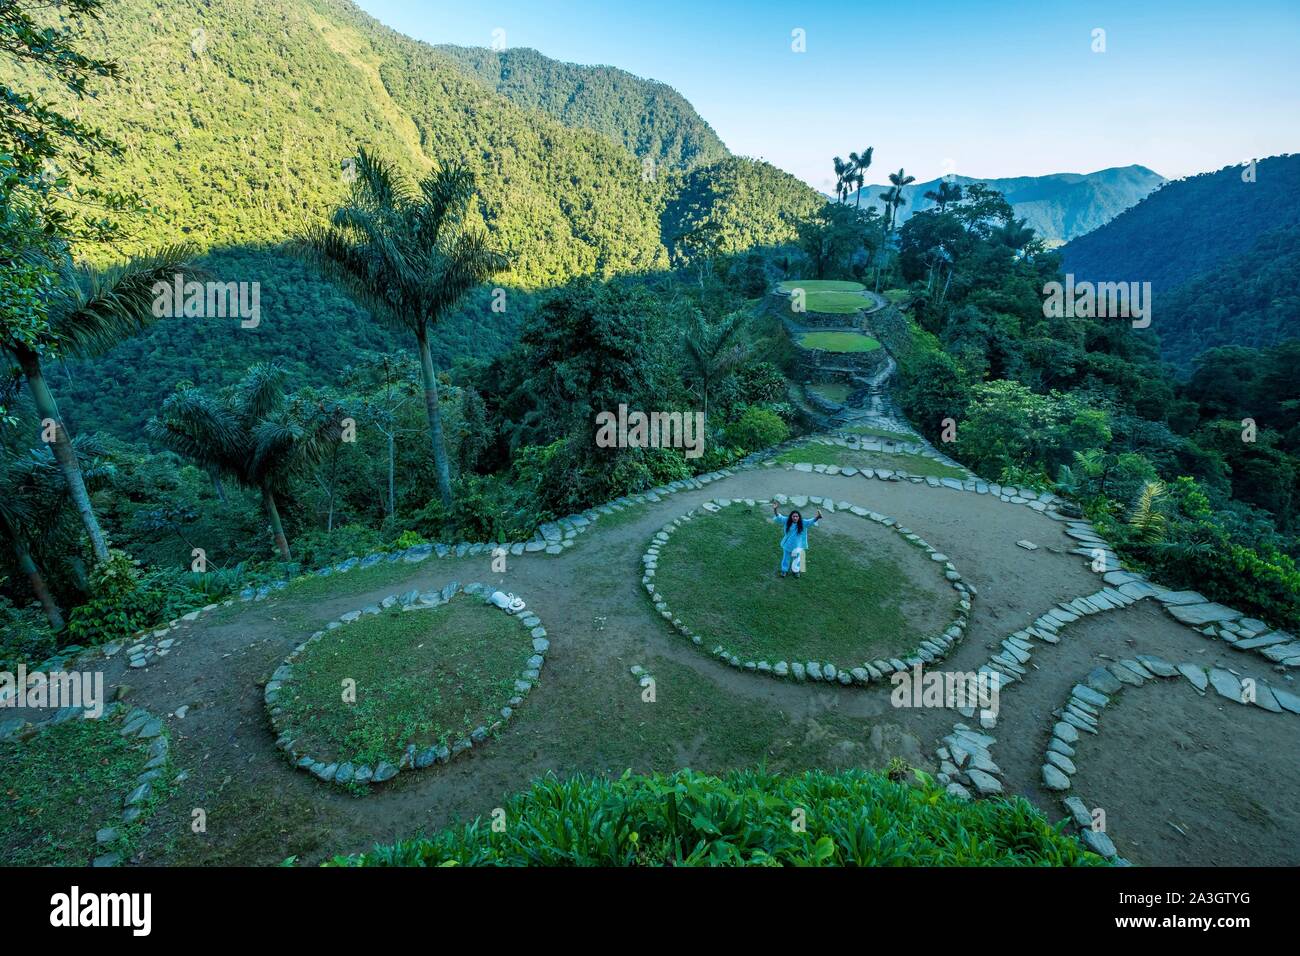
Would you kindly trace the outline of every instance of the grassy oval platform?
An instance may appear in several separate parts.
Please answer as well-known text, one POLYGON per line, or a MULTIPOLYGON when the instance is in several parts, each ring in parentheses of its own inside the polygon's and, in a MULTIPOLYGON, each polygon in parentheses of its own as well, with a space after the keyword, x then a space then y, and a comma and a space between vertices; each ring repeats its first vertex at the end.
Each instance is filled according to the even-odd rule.
MULTIPOLYGON (((865 684, 918 662, 938 660, 964 631, 969 598, 964 584, 944 556, 935 557, 928 545, 884 516, 834 509, 810 534, 808 570, 801 578, 778 576, 781 533, 766 502, 734 502, 724 499, 677 519, 658 534, 645 555, 646 577, 642 580, 657 609, 698 646, 734 666, 771 676, 865 684)), ((811 519, 818 505, 808 501, 799 509, 811 519)))
POLYGON ((778 291, 792 297, 791 309, 794 305, 793 296, 798 292, 802 292, 804 311, 813 312, 849 315, 874 305, 874 300, 867 296, 863 285, 856 282, 840 280, 788 280, 779 284, 778 291))
POLYGON ((527 609, 514 617, 486 601, 490 589, 471 584, 462 592, 446 591, 388 599, 359 612, 350 612, 300 645, 267 685, 266 698, 280 747, 296 765, 323 780, 354 788, 391 779, 400 770, 429 767, 485 741, 508 720, 538 677, 549 644, 537 618, 527 609))
POLYGON ((825 401, 835 404, 844 404, 855 389, 853 386, 843 383, 822 383, 807 386, 807 390, 825 401))
POLYGON ((99 720, 76 718, 47 726, 27 739, 0 742, 0 779, 4 780, 0 800, 0 866, 85 866, 95 859, 99 865, 115 865, 129 848, 133 836, 162 792, 151 784, 142 790, 141 775, 164 777, 167 765, 165 736, 143 739, 123 732, 123 721, 106 713, 99 720), (123 821, 124 798, 138 797, 126 810, 130 823, 123 821), (151 749, 163 752, 158 759, 151 758, 151 749))
POLYGON ((879 341, 867 335, 854 332, 832 331, 801 332, 796 338, 797 344, 803 348, 842 353, 862 353, 878 350, 881 346, 879 341))
POLYGON ((379 847, 362 855, 335 858, 332 865, 365 866, 781 866, 1102 866, 1106 862, 1052 824, 1024 798, 963 802, 930 785, 910 786, 875 773, 853 770, 779 776, 761 771, 739 771, 718 778, 684 770, 672 775, 628 775, 615 780, 583 777, 542 779, 507 801, 503 809, 510 825, 498 833, 482 819, 426 837, 379 847), (791 827, 792 807, 803 811, 804 828, 791 827))
POLYGON ((854 292, 861 293, 865 291, 865 286, 861 283, 849 280, 810 280, 787 280, 779 283, 778 288, 781 292, 790 293, 796 289, 802 289, 809 293, 816 292, 854 292))

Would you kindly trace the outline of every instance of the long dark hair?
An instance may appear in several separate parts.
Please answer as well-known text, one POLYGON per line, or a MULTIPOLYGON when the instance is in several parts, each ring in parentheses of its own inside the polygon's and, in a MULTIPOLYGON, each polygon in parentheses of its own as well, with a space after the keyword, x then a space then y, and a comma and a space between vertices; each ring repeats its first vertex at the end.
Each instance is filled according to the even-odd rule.
POLYGON ((795 523, 796 516, 798 516, 797 524, 799 533, 803 533, 803 522, 801 512, 796 510, 791 512, 787 519, 785 531, 788 533, 792 524, 795 523))

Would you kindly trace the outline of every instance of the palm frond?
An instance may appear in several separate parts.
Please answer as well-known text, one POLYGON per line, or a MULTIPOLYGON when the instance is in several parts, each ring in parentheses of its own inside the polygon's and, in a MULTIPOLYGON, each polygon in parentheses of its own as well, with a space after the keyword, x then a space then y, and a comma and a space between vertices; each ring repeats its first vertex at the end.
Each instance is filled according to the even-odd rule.
POLYGON ((1155 544, 1163 540, 1167 524, 1166 516, 1157 509, 1167 492, 1166 485, 1160 480, 1146 482, 1138 495, 1130 515, 1128 522, 1143 543, 1155 544))
POLYGON ((286 371, 273 361, 257 364, 249 368, 244 377, 237 387, 237 393, 239 397, 239 410, 247 419, 255 421, 270 415, 282 406, 285 394, 284 386, 287 375, 286 371))
POLYGON ((98 270, 65 262, 61 270, 61 283, 49 299, 50 322, 64 352, 77 357, 88 357, 101 354, 156 321, 154 307, 158 283, 172 284, 178 274, 185 282, 205 274, 192 264, 194 249, 186 245, 171 245, 104 270, 98 270))

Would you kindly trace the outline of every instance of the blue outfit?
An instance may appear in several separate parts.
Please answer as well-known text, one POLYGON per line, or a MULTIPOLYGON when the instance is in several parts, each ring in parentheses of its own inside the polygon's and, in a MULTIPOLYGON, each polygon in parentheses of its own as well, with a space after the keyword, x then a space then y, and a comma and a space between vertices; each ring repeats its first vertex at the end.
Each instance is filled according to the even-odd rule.
MULTIPOLYGON (((794 551, 798 549, 806 555, 808 547, 807 534, 810 527, 819 522, 818 517, 810 520, 806 519, 802 522, 804 530, 800 531, 798 523, 792 523, 784 533, 781 543, 782 553, 781 570, 783 574, 789 572, 794 551)), ((776 523, 784 525, 789 519, 777 513, 773 515, 772 520, 776 523)), ((799 571, 803 570, 803 564, 801 560, 799 571)))

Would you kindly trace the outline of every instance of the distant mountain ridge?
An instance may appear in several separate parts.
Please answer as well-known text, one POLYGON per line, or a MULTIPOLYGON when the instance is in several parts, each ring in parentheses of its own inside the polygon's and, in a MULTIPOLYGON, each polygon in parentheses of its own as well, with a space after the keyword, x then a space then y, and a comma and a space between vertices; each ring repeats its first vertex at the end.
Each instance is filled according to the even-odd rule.
MULTIPOLYGON (((959 185, 981 182, 998 191, 1011 203, 1017 217, 1024 217, 1040 236, 1055 244, 1065 242, 1098 228, 1138 202, 1165 183, 1165 178, 1142 165, 1107 168, 1087 174, 1069 173, 1003 178, 978 178, 956 175, 946 178, 959 185)), ((906 204, 899 209, 898 222, 903 223, 913 214, 935 206, 923 194, 938 188, 940 178, 903 187, 906 204)), ((886 183, 863 187, 861 206, 883 210, 880 194, 891 187, 886 183)), ((855 193, 849 196, 848 203, 857 202, 855 193)))
POLYGON ((555 60, 527 47, 500 51, 485 48, 437 45, 433 49, 457 63, 467 74, 522 108, 544 112, 568 126, 590 129, 618 142, 640 159, 650 158, 665 167, 686 169, 719 161, 730 155, 722 140, 686 99, 673 87, 609 66, 587 66, 555 60))

